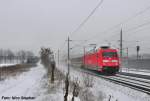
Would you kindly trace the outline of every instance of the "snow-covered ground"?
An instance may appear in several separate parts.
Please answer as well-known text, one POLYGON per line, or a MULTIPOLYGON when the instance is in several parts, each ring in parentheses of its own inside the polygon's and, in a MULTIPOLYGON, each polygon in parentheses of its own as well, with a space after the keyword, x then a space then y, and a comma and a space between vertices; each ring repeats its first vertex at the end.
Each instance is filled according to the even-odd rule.
MULTIPOLYGON (((93 79, 94 85, 94 86, 89 89, 94 98, 94 101, 108 101, 110 97, 111 100, 109 101, 150 101, 150 95, 148 95, 144 93, 131 89, 127 87, 126 87, 116 84, 110 82, 105 80, 98 77, 96 77, 91 75, 89 76, 93 79), (100 98, 102 99, 99 99, 100 98)), ((74 68, 70 66, 70 75, 72 76, 70 76, 73 81, 76 77, 77 78, 80 80, 80 85, 83 85, 83 81, 87 74, 77 69, 74 69, 74 68)), ((66 65, 62 63, 59 67, 60 70, 61 68, 61 71, 66 72, 67 72, 67 65, 66 65)))
MULTIPOLYGON (((45 68, 39 62, 37 66, 38 67, 34 67, 29 70, 30 71, 24 72, 22 73, 14 78, 14 77, 9 78, 4 80, 5 81, 0 81, 0 101, 59 101, 63 101, 64 94, 63 87, 64 89, 64 85, 63 83, 56 87, 55 86, 57 85, 50 84, 50 88, 49 90, 48 79, 46 76, 47 72, 45 68), (22 97, 30 98, 27 100, 22 100, 22 97), (3 99, 7 97, 7 100, 5 100, 3 99), (16 99, 14 100, 12 98, 12 97, 16 99), (55 87, 55 91, 54 89, 55 87)), ((90 97, 94 99, 94 100, 91 101, 108 101, 110 98, 110 101, 150 101, 150 96, 146 94, 129 88, 106 81, 97 77, 84 73, 78 69, 74 69, 73 67, 70 67, 70 76, 71 80, 75 80, 77 77, 80 82, 80 86, 83 87, 84 87, 84 83, 83 82, 85 78, 87 75, 91 77, 93 81, 94 85, 92 86, 94 87, 88 88, 89 94, 90 92, 90 97)), ((65 74, 67 71, 67 67, 65 64, 61 64, 60 66, 59 64, 59 70, 60 70, 65 74)), ((75 97, 75 101, 83 101, 79 98, 81 98, 83 94, 84 97, 84 91, 86 91, 86 88, 80 92, 80 96, 76 98, 75 97)), ((68 97, 69 101, 71 101, 72 96, 70 92, 68 97)))
POLYGON ((34 96, 36 99, 37 93, 35 92, 39 92, 38 90, 42 83, 42 81, 41 83, 43 77, 46 72, 43 68, 43 67, 39 65, 35 68, 30 68, 32 69, 28 72, 25 72, 18 76, 14 78, 13 77, 0 82, 0 95, 1 99, 0 101, 7 101, 3 99, 5 98, 4 97, 6 98, 7 96, 8 100, 9 101, 14 101, 12 97, 15 97, 21 100, 22 95, 24 97, 33 97, 34 100, 34 96))
MULTIPOLYGON (((63 101, 64 97, 64 89, 63 91, 64 85, 62 81, 61 84, 59 86, 55 83, 59 81, 57 81, 56 80, 54 84, 49 83, 49 78, 47 78, 47 72, 45 68, 39 62, 37 66, 32 68, 28 71, 21 74, 15 77, 13 77, 3 80, 5 81, 0 81, 0 101, 63 101)), ((72 95, 69 95, 68 99, 71 101, 72 95)), ((75 98, 75 101, 81 101, 77 98, 75 98)))
POLYGON ((1 60, 0 63, 0 68, 3 67, 12 66, 23 63, 20 61, 22 60, 20 60, 15 59, 11 61, 5 60, 7 61, 1 60))
POLYGON ((144 70, 140 69, 135 69, 131 68, 133 69, 126 68, 122 68, 122 72, 124 72, 136 74, 146 75, 150 76, 150 70, 142 69, 144 70))
POLYGON ((19 64, 17 63, 1 63, 0 65, 0 69, 2 67, 13 66, 19 64))
MULTIPOLYGON (((24 98, 23 97, 29 98, 25 100, 29 101, 60 101, 57 99, 63 98, 63 94, 61 90, 57 95, 49 94, 51 95, 47 94, 47 85, 46 85, 48 81, 46 77, 46 71, 44 67, 40 64, 37 65, 39 66, 31 68, 30 70, 31 71, 25 72, 14 78, 12 77, 3 81, 0 81, 0 101, 26 101, 22 99, 24 98), (53 100, 54 99, 56 100, 53 100)), ((59 88, 58 89, 59 91, 59 88)))

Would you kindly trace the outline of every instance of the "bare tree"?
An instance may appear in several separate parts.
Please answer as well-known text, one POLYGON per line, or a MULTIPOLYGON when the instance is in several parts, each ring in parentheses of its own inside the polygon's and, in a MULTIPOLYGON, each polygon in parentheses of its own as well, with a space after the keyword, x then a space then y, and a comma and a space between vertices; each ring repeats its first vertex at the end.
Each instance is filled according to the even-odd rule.
POLYGON ((0 61, 2 64, 3 60, 3 51, 4 50, 0 49, 0 61))
POLYGON ((73 83, 73 89, 72 96, 73 94, 72 101, 74 101, 74 97, 77 97, 79 94, 80 88, 79 87, 79 83, 78 79, 75 79, 73 83))
POLYGON ((35 58, 34 54, 30 51, 21 50, 17 52, 13 52, 13 51, 9 49, 5 50, 4 49, 0 49, 0 62, 3 63, 9 63, 7 62, 11 63, 15 61, 16 60, 17 60, 19 64, 21 60, 21 63, 26 63, 27 59, 31 58, 35 58))
POLYGON ((83 81, 85 87, 93 87, 94 83, 94 81, 93 77, 87 74, 84 74, 83 78, 84 76, 83 81))
POLYGON ((65 91, 64 101, 67 101, 68 94, 69 88, 69 73, 67 73, 65 81, 65 89, 66 93, 65 91))
POLYGON ((19 60, 21 60, 21 63, 25 63, 26 56, 26 52, 23 50, 19 51, 18 50, 17 55, 19 60))
POLYGON ((51 72, 51 83, 55 82, 54 81, 54 77, 55 63, 53 53, 50 48, 41 48, 40 54, 41 56, 41 62, 48 70, 48 72, 51 72))
POLYGON ((7 50, 7 59, 8 59, 10 63, 14 60, 14 54, 11 50, 7 50))
POLYGON ((34 53, 30 51, 26 51, 26 56, 27 58, 34 57, 34 53))

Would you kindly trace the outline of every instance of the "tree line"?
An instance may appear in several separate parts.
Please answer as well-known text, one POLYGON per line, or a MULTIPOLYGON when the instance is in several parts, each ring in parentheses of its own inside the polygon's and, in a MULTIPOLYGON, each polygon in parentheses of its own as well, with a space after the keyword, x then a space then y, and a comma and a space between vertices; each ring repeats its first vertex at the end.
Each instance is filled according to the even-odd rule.
POLYGON ((34 53, 30 51, 20 50, 16 52, 13 51, 9 49, 0 49, 0 63, 25 63, 31 61, 32 58, 37 58, 34 54, 34 53))

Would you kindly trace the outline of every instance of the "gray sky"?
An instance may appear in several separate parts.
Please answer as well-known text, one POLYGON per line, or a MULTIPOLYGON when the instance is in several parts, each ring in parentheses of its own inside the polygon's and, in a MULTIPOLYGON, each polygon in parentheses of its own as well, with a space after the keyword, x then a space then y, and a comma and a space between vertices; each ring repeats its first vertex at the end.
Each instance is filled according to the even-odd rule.
MULTIPOLYGON (((17 50, 21 49, 32 50, 37 53, 41 46, 50 47, 55 50, 59 48, 67 37, 68 34, 76 29, 79 24, 84 20, 98 3, 101 0, 0 0, 0 48, 17 50)), ((104 43, 108 40, 111 41, 112 45, 117 47, 118 43, 115 41, 119 39, 119 33, 121 26, 117 27, 105 34, 100 32, 102 32, 115 25, 131 17, 137 13, 150 6, 150 0, 104 0, 103 4, 97 10, 83 27, 76 33, 69 36, 73 39, 84 40, 92 37, 98 35, 92 40, 88 43, 95 43, 99 44, 104 43)), ((125 47, 129 46, 132 47, 137 44, 142 45, 143 49, 143 53, 148 53, 150 50, 149 43, 150 45, 149 37, 150 39, 149 29, 150 25, 148 25, 135 30, 124 33, 125 47), (138 40, 140 42, 135 42, 138 40), (132 42, 125 42, 130 41, 132 42)), ((140 15, 126 23, 122 24, 123 31, 127 30, 141 24, 145 23, 149 21, 150 23, 150 10, 147 10, 146 12, 140 15)))

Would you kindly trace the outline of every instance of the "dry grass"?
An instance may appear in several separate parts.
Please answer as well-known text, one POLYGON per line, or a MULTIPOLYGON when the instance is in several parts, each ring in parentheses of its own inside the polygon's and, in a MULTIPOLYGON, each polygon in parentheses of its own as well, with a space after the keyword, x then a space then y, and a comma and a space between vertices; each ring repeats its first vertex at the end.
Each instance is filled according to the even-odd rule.
POLYGON ((16 76, 22 73, 23 72, 29 71, 28 70, 32 67, 36 65, 30 64, 16 64, 18 65, 11 66, 1 67, 0 70, 0 80, 3 80, 7 78, 16 76))

